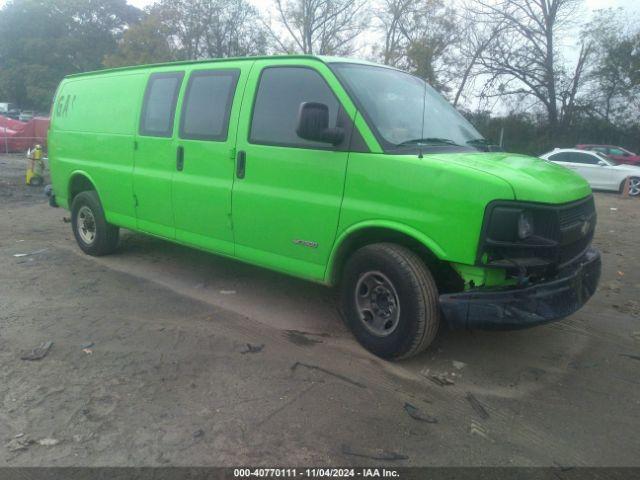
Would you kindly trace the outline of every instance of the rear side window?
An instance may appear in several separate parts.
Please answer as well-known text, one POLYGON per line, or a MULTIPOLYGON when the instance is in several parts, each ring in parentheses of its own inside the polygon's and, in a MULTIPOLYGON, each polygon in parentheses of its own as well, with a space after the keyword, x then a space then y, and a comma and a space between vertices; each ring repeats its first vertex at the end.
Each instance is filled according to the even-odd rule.
POLYGON ((338 115, 339 103, 331 90, 320 74, 310 68, 298 67, 270 67, 263 70, 260 80, 254 106, 249 142, 260 144, 310 148, 328 149, 327 144, 305 140, 297 136, 296 131, 297 121, 300 104, 304 102, 317 102, 326 104, 329 109, 329 129, 336 126, 338 115))
POLYGON ((572 155, 572 159, 570 161, 575 163, 588 164, 598 164, 599 160, 596 156, 589 154, 583 153, 573 152, 569 155, 572 155))
POLYGON ((238 70, 222 70, 220 71, 198 71, 191 74, 183 103, 180 127, 180 137, 187 139, 211 140, 224 141, 227 137, 230 113, 239 74, 238 70))
POLYGON ((557 162, 569 162, 573 161, 571 160, 569 152, 563 152, 555 154, 554 154, 549 157, 549 161, 550 160, 557 162))
POLYGON ((145 93, 140 124, 140 134, 149 136, 168 137, 172 136, 176 105, 178 94, 184 74, 180 72, 174 73, 162 73, 152 74, 149 79, 145 93))

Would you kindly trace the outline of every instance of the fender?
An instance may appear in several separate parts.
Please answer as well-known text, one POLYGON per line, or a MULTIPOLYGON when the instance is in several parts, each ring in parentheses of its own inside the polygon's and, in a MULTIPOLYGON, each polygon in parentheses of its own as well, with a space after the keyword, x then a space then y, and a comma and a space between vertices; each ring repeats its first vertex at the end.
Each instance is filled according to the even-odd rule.
POLYGON ((340 249, 351 236, 359 231, 369 228, 383 228, 388 230, 392 230, 412 238, 423 245, 428 249, 438 258, 444 260, 447 256, 445 252, 433 239, 416 229, 402 223, 385 220, 367 220, 352 225, 345 229, 339 236, 334 243, 325 272, 324 279, 324 283, 328 285, 332 284, 332 280, 336 267, 336 263, 340 249))
POLYGON ((100 199, 102 198, 101 193, 97 186, 97 184, 94 180, 90 174, 83 170, 73 170, 69 175, 69 180, 67 184, 67 189, 66 193, 67 195, 66 199, 69 211, 71 208, 71 186, 73 181, 76 176, 82 176, 86 178, 92 185, 97 194, 100 199))

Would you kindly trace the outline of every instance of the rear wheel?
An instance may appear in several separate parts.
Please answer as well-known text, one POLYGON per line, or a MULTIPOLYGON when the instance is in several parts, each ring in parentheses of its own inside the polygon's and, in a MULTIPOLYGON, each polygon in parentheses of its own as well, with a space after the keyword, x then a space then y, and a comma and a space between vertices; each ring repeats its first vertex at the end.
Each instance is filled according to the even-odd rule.
MULTIPOLYGON (((636 196, 640 195, 640 177, 631 177, 629 180, 629 195, 632 196, 636 196)), ((623 183, 623 187, 624 189, 624 185, 623 183)))
POLYGON ((440 321, 437 286, 425 263, 413 252, 399 245, 383 243, 366 246, 356 251, 347 262, 344 269, 341 285, 341 306, 344 320, 359 342, 367 349, 376 355, 388 359, 410 357, 426 349, 436 335, 440 321))
POLYGON ((71 211, 71 222, 74 235, 79 246, 85 253, 94 256, 100 256, 109 254, 114 252, 118 243, 119 231, 118 227, 110 224, 106 221, 103 209, 95 191, 83 191, 73 199, 71 211))

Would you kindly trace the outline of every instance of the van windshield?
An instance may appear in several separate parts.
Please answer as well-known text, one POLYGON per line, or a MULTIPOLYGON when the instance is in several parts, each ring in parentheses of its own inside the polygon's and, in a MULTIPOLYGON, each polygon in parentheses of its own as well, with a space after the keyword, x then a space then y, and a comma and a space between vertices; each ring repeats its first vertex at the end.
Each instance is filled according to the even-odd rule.
POLYGON ((333 63, 331 67, 342 82, 353 96, 369 122, 383 142, 385 150, 403 148, 410 145, 478 147, 487 143, 481 134, 438 92, 419 78, 403 72, 389 68, 347 63, 333 63), (423 127, 423 104, 424 106, 424 130, 423 127))

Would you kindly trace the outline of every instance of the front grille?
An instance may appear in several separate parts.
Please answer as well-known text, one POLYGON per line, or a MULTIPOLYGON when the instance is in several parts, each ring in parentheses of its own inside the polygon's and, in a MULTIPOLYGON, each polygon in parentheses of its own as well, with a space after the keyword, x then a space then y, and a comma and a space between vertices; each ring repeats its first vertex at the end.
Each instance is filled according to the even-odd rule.
POLYGON ((590 233, 578 240, 569 244, 560 246, 559 251, 559 264, 562 265, 572 261, 586 251, 591 243, 593 236, 593 228, 590 233))
POLYGON ((579 202, 558 208, 559 225, 561 233, 561 240, 558 255, 558 260, 560 265, 570 262, 583 253, 589 246, 593 238, 596 220, 595 206, 593 196, 579 202))
POLYGON ((564 228, 591 218, 595 213, 595 207, 593 197, 590 197, 582 201, 565 206, 558 209, 559 222, 560 228, 564 228))

